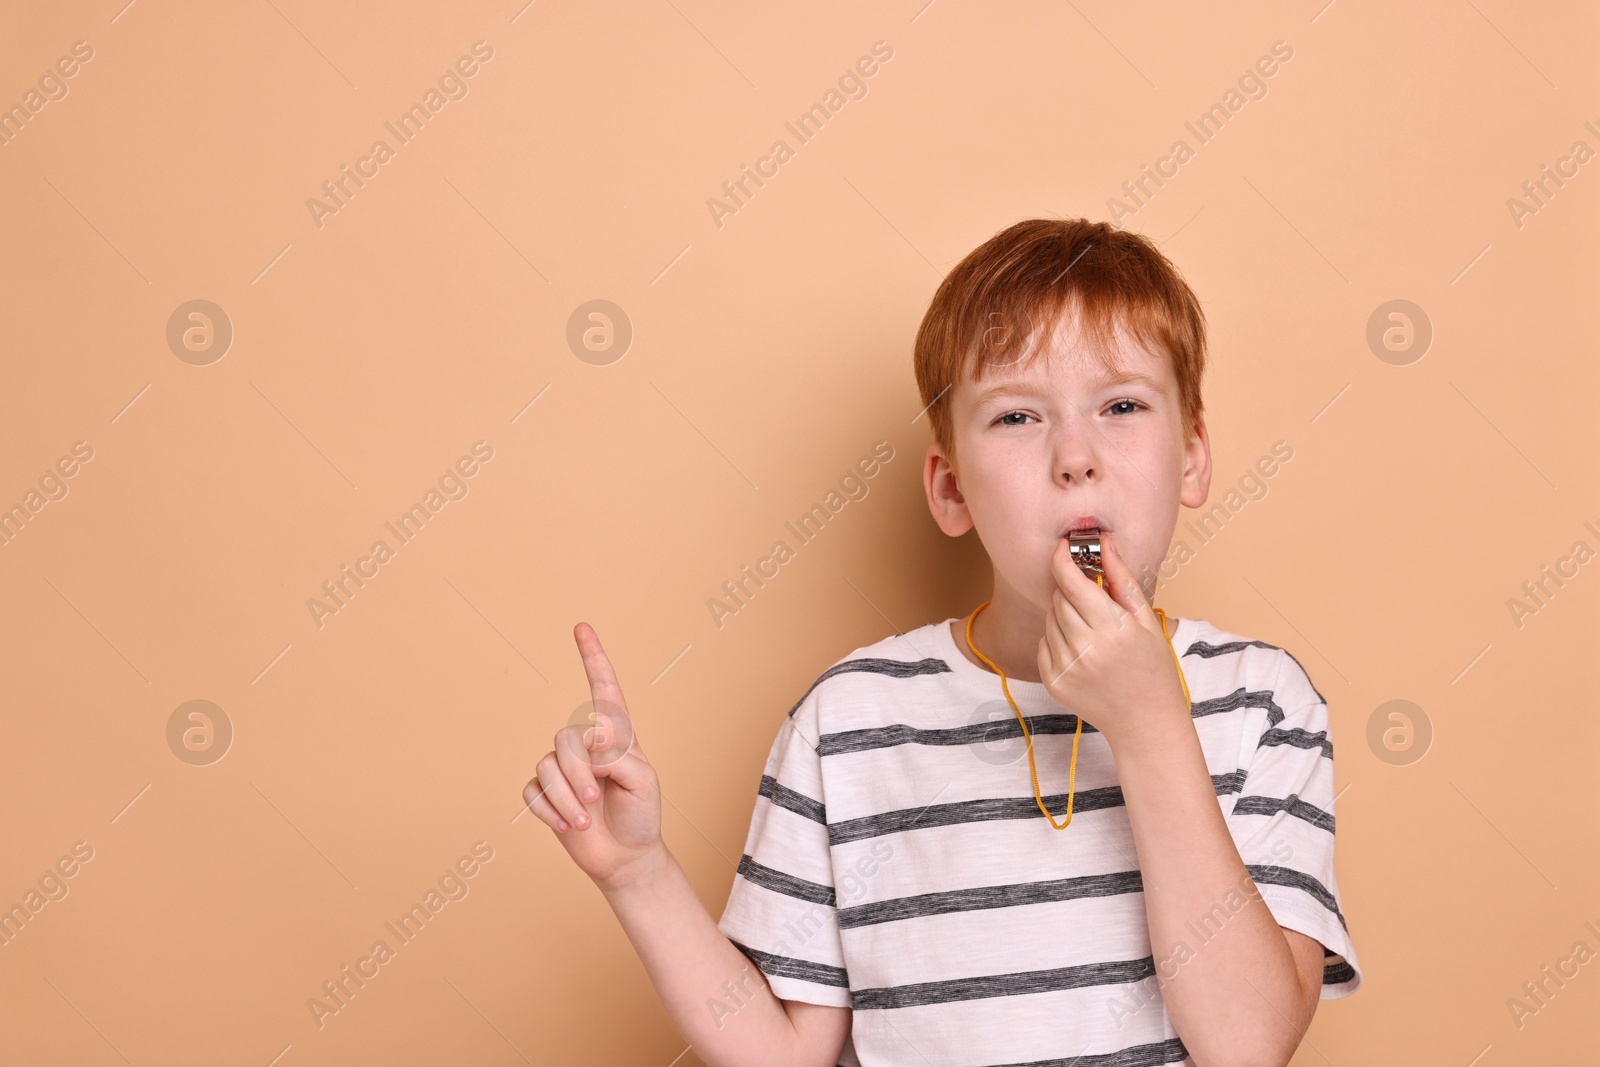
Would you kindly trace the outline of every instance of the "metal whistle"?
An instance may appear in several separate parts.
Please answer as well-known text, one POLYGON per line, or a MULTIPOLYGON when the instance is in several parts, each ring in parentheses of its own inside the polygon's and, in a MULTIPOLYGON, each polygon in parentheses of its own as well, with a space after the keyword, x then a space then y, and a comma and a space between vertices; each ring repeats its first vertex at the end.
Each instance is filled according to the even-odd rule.
POLYGON ((1100 531, 1096 529, 1080 530, 1068 533, 1069 553, 1073 561, 1085 575, 1103 587, 1104 583, 1104 575, 1101 560, 1101 550, 1100 531))

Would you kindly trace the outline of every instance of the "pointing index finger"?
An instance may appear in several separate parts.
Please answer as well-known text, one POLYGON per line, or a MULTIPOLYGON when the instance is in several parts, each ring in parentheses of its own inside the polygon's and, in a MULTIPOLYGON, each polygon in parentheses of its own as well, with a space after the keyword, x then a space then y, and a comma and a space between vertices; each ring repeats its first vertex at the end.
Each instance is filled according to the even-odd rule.
POLYGON ((592 697, 596 701, 604 700, 627 710, 619 682, 594 629, 587 622, 579 622, 574 628, 574 635, 579 648, 592 697))
POLYGON ((601 645, 597 634, 589 624, 580 621, 574 630, 591 692, 591 700, 576 711, 570 724, 590 724, 582 735, 588 761, 594 766, 609 766, 633 751, 643 758, 644 754, 614 670, 601 645))

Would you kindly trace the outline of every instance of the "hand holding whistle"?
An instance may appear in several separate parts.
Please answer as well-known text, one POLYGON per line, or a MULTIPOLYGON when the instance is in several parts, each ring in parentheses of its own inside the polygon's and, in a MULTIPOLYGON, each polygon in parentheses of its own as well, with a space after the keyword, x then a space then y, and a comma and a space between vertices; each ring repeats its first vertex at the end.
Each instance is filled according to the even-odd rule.
POLYGON ((1189 721, 1189 710, 1169 640, 1153 610, 1116 547, 1113 535, 1104 530, 1070 532, 1056 547, 1051 563, 1056 586, 1045 619, 1045 634, 1040 640, 1037 661, 1041 677, 1052 699, 1094 725, 1115 747, 1132 734, 1157 723, 1162 728, 1189 721))

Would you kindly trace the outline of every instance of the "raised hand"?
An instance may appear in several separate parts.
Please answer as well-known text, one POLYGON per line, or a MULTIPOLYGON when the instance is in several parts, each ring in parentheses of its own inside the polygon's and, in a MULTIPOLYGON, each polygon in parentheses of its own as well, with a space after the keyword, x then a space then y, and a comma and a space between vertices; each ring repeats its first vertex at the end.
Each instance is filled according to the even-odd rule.
POLYGON ((664 858, 658 777, 640 747, 617 678, 593 628, 581 622, 573 629, 591 690, 592 721, 566 726, 555 734, 554 749, 537 762, 535 775, 522 793, 530 810, 553 830, 579 868, 604 889, 638 875, 664 858))

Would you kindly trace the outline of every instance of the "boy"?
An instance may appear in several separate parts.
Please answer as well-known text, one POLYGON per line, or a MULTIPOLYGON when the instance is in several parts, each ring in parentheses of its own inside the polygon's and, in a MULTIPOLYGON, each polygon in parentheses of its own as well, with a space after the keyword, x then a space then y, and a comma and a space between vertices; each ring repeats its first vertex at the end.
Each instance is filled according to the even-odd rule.
POLYGON ((675 1024, 706 1064, 834 1064, 1285 1065, 1322 999, 1352 994, 1362 981, 1334 878, 1333 764, 1326 702, 1288 651, 1151 607, 1156 574, 1183 506, 1199 508, 1209 493, 1210 455, 1200 396, 1206 336, 1199 301, 1147 239, 1087 220, 1026 220, 1006 229, 964 258, 938 289, 915 340, 916 377, 934 429, 923 478, 934 520, 952 537, 975 527, 994 566, 994 596, 969 614, 891 636, 836 660, 791 708, 767 759, 746 844, 724 913, 715 926, 661 840, 657 780, 630 729, 618 683, 590 627, 575 630, 603 727, 566 727, 523 794, 613 906, 675 1024), (1069 532, 1099 530, 1104 578, 1093 579, 1071 558, 1069 532))

